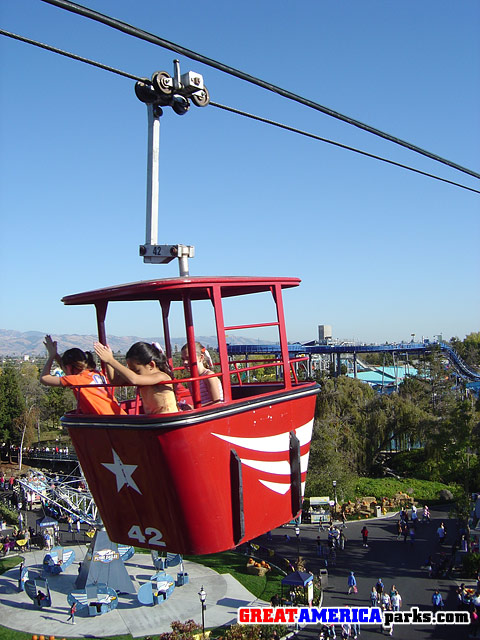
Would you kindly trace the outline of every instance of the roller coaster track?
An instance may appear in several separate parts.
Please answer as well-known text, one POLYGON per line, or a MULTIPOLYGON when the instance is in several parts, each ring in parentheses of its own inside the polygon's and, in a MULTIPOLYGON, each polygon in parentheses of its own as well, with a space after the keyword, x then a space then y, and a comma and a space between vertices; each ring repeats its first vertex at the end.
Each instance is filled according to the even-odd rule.
MULTIPOLYGON (((310 343, 304 344, 296 343, 287 345, 291 356, 298 356, 302 354, 348 354, 371 353, 410 353, 419 355, 431 352, 435 349, 439 349, 444 353, 461 377, 473 381, 480 381, 480 373, 468 366, 449 344, 442 342, 431 343, 426 341, 422 343, 413 343, 415 342, 375 345, 327 345, 310 343)), ((228 355, 280 354, 280 345, 270 344, 264 345, 228 345, 228 355)))
POLYGON ((24 490, 36 493, 40 498, 44 505, 54 506, 62 513, 68 513, 75 518, 79 517, 93 527, 99 523, 99 517, 97 508, 88 488, 81 491, 73 487, 72 484, 77 484, 80 478, 76 478, 69 482, 65 482, 59 481, 58 477, 48 476, 43 473, 31 470, 27 477, 18 478, 17 481, 24 490))

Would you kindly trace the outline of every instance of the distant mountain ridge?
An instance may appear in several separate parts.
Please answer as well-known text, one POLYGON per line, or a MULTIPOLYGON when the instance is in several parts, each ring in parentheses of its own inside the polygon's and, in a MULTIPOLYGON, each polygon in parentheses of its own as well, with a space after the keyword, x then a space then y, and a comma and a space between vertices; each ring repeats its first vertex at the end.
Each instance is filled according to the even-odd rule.
MULTIPOLYGON (((32 356, 45 355, 46 351, 43 342, 45 333, 37 331, 20 332, 14 330, 0 329, 0 356, 15 356, 19 357, 27 355, 32 356)), ((97 339, 97 335, 63 334, 52 334, 52 338, 57 341, 60 353, 72 347, 77 347, 83 350, 92 350, 93 344, 97 339)), ((139 341, 158 342, 163 345, 163 340, 158 337, 119 336, 107 335, 108 343, 114 352, 120 351, 124 355, 132 344, 139 341)), ((229 344, 269 344, 269 341, 250 338, 239 338, 229 335, 228 340, 229 344)), ((217 348, 217 340, 215 336, 196 336, 197 340, 206 346, 217 348)), ((185 337, 171 338, 172 349, 180 349, 186 341, 185 337)))

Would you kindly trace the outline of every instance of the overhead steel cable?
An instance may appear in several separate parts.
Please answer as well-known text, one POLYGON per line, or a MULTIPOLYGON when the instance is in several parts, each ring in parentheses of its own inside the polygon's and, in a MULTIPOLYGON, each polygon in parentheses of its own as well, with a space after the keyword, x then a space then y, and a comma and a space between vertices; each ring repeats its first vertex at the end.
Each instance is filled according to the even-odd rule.
POLYGON ((172 42, 129 24, 68 0, 41 0, 44 2, 61 8, 104 24, 127 34, 170 50, 189 58, 260 87, 309 107, 403 147, 476 178, 480 178, 480 174, 431 152, 348 116, 342 114, 329 108, 246 73, 172 42))
POLYGON ((216 107, 229 112, 239 115, 286 130, 332 145, 396 166, 455 186, 480 194, 480 190, 475 189, 470 187, 409 166, 341 143, 296 128, 291 126, 287 125, 233 108, 210 101, 210 106, 216 107))
MULTIPOLYGON (((312 133, 259 116, 231 107, 210 101, 211 106, 267 124, 316 140, 378 160, 458 187, 476 193, 480 193, 480 191, 468 186, 409 166, 350 146, 345 144, 322 137, 312 133)), ((64 50, 33 40, 29 38, 0 29, 0 34, 38 47, 55 53, 96 67, 136 81, 145 81, 145 79, 104 64, 64 50)))
POLYGON ((116 74, 136 81, 140 81, 143 79, 110 66, 89 59, 40 42, 0 29, 0 35, 4 35, 17 40, 33 45, 69 58, 89 64, 96 67, 116 74))

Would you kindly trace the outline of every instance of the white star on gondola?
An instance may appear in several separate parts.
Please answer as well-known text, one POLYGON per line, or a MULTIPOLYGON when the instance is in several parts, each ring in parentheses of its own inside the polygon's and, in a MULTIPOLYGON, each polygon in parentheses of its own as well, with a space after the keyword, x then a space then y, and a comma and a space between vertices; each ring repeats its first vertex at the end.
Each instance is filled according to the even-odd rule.
POLYGON ((100 463, 104 466, 116 476, 117 490, 119 492, 121 488, 125 485, 132 488, 142 495, 142 494, 132 477, 133 472, 135 471, 138 465, 130 465, 124 464, 114 449, 112 449, 114 463, 100 463))

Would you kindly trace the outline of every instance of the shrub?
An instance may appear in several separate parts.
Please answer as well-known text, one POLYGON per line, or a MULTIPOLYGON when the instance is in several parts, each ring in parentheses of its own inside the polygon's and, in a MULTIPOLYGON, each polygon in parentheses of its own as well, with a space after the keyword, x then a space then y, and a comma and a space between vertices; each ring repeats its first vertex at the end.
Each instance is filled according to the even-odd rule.
POLYGON ((234 624, 225 632, 224 637, 227 640, 271 640, 274 631, 276 630, 279 636, 282 637, 286 635, 289 630, 287 626, 283 625, 254 625, 250 624, 246 625, 242 625, 234 624))
POLYGON ((476 577, 478 572, 480 569, 480 553, 470 553, 463 556, 462 564, 464 576, 469 578, 476 577))
POLYGON ((4 519, 10 524, 16 524, 18 520, 18 515, 16 511, 2 503, 0 503, 0 518, 4 519))
POLYGON ((417 501, 425 502, 429 504, 440 501, 439 494, 441 491, 446 490, 452 495, 452 499, 457 499, 462 495, 463 491, 461 487, 457 485, 446 485, 440 482, 435 482, 413 478, 405 478, 400 480, 393 478, 371 478, 361 477, 356 480, 354 491, 354 495, 350 496, 350 499, 365 496, 374 496, 378 500, 384 497, 393 498, 396 493, 403 492, 408 493, 417 501))

